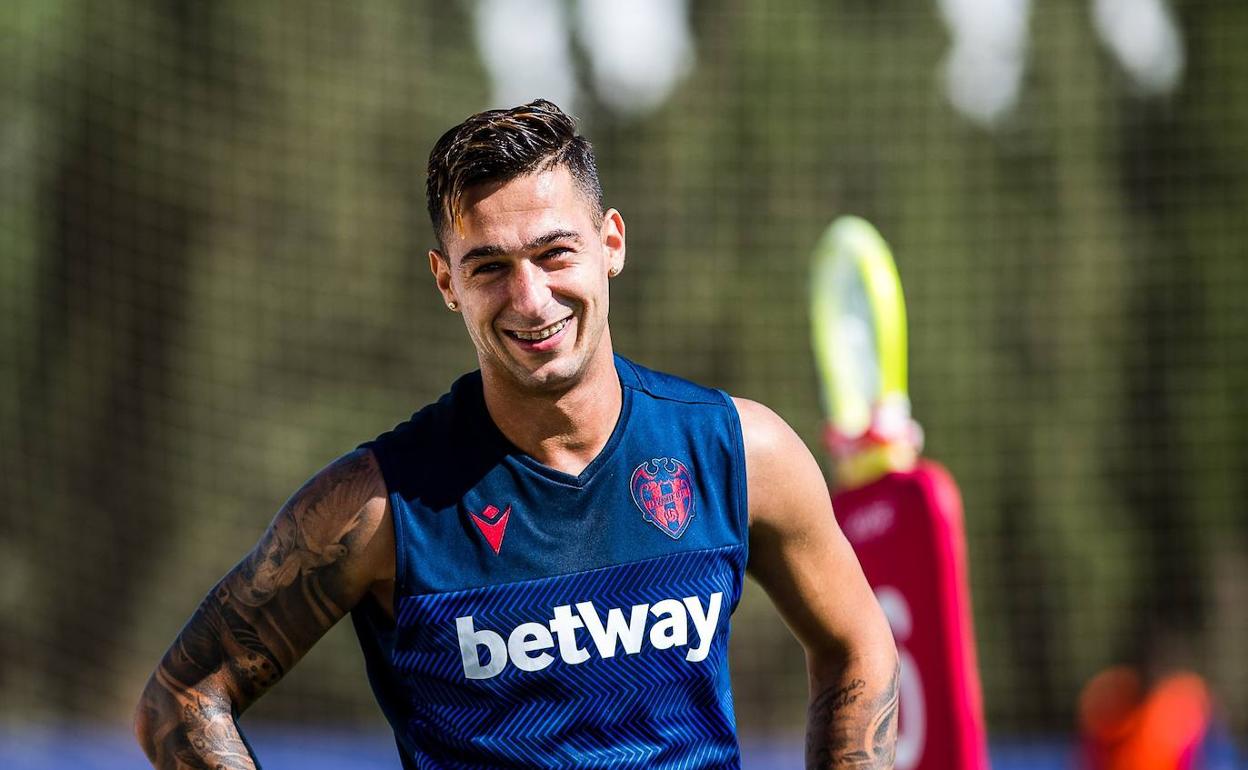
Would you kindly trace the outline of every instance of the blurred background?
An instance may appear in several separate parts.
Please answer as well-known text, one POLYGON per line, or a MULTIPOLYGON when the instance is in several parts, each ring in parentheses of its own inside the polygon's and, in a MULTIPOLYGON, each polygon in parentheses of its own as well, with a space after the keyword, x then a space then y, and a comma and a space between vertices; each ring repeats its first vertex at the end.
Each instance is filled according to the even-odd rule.
MULTIPOLYGON (((256 540, 279 505, 310 473, 438 396, 476 361, 459 317, 444 310, 428 273, 423 167, 434 139, 471 112, 547 96, 574 114, 597 147, 606 196, 628 222, 629 268, 613 284, 613 336, 625 356, 772 405, 820 453, 820 410, 806 314, 810 250, 835 214, 868 217, 893 245, 907 296, 911 327, 911 395, 932 456, 947 465, 962 486, 985 705, 996 766, 1065 766, 1081 686, 1109 664, 1196 671, 1210 684, 1223 734, 1248 735, 1248 54, 1248 4, 1226 0, 753 0, 564 0, 216 2, 8 0, 0 14, 0 747, 6 767, 135 766, 142 758, 127 734, 135 699, 154 664, 203 594, 256 540)), ((398 767, 348 623, 339 627, 244 718, 268 767, 310 767, 297 748, 357 745, 334 763, 398 767)), ((806 690, 799 648, 752 583, 734 621, 734 681, 748 766, 786 766, 799 756, 806 690)))

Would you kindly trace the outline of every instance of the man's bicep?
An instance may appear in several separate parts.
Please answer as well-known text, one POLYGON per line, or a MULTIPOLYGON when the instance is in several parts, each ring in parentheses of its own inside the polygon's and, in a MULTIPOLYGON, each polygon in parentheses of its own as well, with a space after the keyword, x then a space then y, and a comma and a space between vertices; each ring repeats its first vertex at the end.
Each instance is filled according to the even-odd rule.
POLYGON ((339 459, 311 479, 282 507, 256 546, 210 591, 175 641, 155 675, 172 689, 207 687, 222 691, 240 711, 283 676, 334 623, 347 613, 392 564, 393 533, 387 518, 384 486, 371 453, 360 449, 339 459))
POLYGON ((803 443, 785 423, 764 407, 747 402, 739 404, 746 447, 751 523, 751 569, 805 649, 810 688, 806 754, 808 767, 892 767, 898 696, 898 665, 891 633, 856 558, 835 521, 821 470, 803 443))
POLYGON ((746 441, 748 492, 750 502, 750 572, 767 592, 792 630, 807 649, 852 648, 856 637, 873 633, 879 610, 854 553, 837 525, 821 469, 801 439, 778 417, 763 406, 749 402, 738 402, 746 441))

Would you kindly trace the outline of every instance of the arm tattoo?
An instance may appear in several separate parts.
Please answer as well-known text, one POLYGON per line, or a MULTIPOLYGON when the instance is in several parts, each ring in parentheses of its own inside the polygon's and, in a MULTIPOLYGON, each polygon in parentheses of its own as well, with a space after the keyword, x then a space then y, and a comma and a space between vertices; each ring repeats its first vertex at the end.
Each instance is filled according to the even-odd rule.
POLYGON ((236 717, 285 674, 313 643, 351 607, 353 590, 343 569, 345 557, 361 549, 364 505, 384 490, 368 453, 358 451, 338 461, 331 472, 316 476, 283 507, 254 550, 208 594, 159 664, 142 697, 137 718, 142 741, 151 761, 159 768, 251 769, 258 767, 237 727, 236 717))
POLYGON ((808 710, 808 730, 806 752, 808 768, 822 770, 826 768, 892 768, 895 754, 897 714, 899 691, 899 670, 895 668, 887 687, 868 697, 866 682, 857 678, 844 685, 828 687, 813 698, 808 710))

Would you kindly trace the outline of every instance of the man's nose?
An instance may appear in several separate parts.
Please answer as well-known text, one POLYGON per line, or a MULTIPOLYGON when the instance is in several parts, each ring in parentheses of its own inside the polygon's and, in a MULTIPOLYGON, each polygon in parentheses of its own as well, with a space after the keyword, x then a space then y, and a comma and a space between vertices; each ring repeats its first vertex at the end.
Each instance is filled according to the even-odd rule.
POLYGON ((527 260, 521 260, 512 273, 510 285, 512 307, 517 312, 534 316, 540 316, 549 302, 551 295, 548 284, 548 276, 539 266, 527 260))

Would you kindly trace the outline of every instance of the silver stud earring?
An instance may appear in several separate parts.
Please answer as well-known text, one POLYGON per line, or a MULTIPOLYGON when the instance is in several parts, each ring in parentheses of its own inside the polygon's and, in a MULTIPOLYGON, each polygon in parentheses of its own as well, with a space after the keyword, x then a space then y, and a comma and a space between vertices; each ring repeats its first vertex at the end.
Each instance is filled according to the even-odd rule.
POLYGON ((457 311, 458 307, 458 303, 455 301, 451 301, 447 303, 447 307, 452 311, 457 311))
POLYGON ((609 271, 609 277, 615 277, 619 275, 620 269, 613 267, 609 271))

